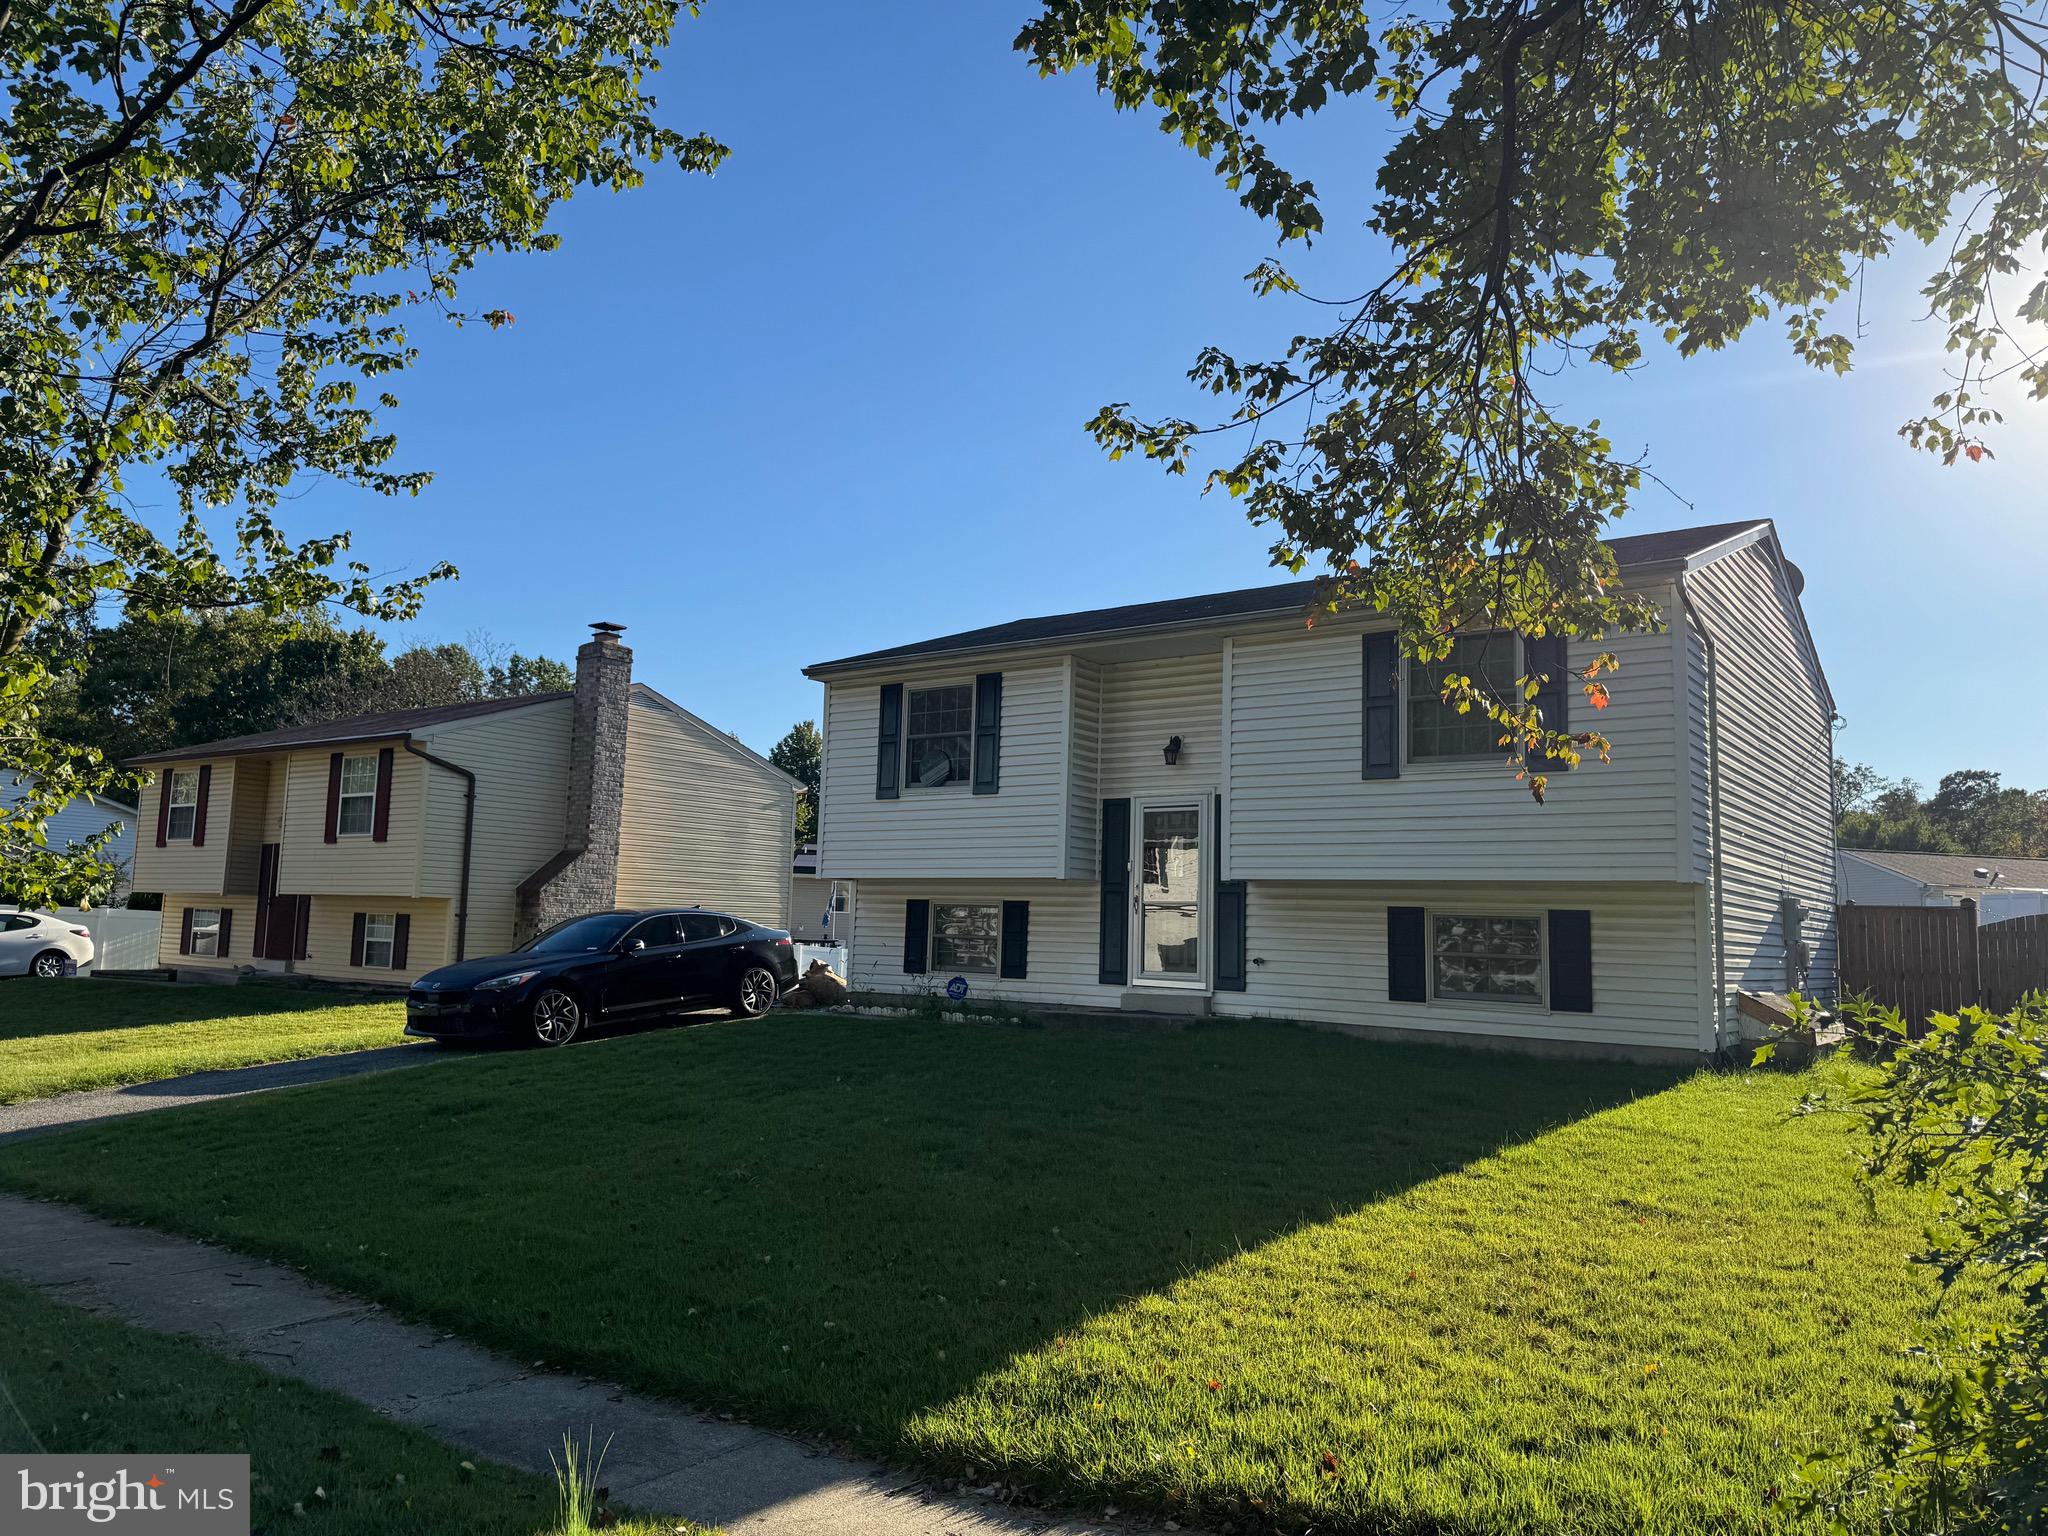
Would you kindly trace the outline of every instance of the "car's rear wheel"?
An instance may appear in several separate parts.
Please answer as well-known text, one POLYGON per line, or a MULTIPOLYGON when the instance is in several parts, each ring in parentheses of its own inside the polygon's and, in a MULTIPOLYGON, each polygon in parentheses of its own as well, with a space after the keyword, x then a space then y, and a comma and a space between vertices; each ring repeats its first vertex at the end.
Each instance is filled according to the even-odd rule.
POLYGON ((532 1004, 532 1033, 537 1044, 549 1047, 564 1046, 576 1037, 582 1025, 581 1004, 575 996, 562 989, 550 987, 542 990, 532 1004))
POLYGON ((70 957, 61 951, 52 949, 39 953, 31 962, 30 970, 32 975, 46 979, 57 979, 66 975, 70 957))
POLYGON ((742 974, 738 984, 735 1003, 735 1012, 744 1017, 755 1018, 762 1016, 774 1006, 778 993, 778 985, 773 972, 763 966, 748 966, 742 974))

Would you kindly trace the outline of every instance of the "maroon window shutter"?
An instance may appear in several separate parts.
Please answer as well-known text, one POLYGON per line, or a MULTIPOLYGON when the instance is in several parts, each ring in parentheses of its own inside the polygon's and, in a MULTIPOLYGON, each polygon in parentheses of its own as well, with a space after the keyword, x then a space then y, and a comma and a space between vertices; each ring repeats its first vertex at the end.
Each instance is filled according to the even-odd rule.
POLYGON ((394 748, 386 747, 379 751, 374 811, 373 841, 382 842, 388 840, 391 794, 394 765, 394 748))
POLYGON ((173 769, 167 767, 158 772, 159 802, 156 835, 156 847, 167 847, 168 820, 173 769))
POLYGON ((358 968, 363 965, 366 919, 366 913, 356 912, 353 917, 350 958, 349 965, 358 968))
POLYGON ((210 790, 211 764, 199 766, 197 796, 193 828, 192 844, 195 848, 204 846, 210 790))
POLYGON ((338 818, 342 773, 343 753, 331 753, 326 803, 324 842, 330 844, 337 842, 338 818))
POLYGON ((309 955, 310 897, 302 895, 294 898, 296 910, 293 955, 296 960, 306 960, 309 955))
POLYGON ((193 909, 187 907, 182 910, 180 936, 178 954, 183 955, 191 955, 192 947, 193 909))
POLYGON ((233 909, 223 908, 220 915, 217 954, 218 958, 228 958, 230 954, 233 909))
POLYGON ((395 916, 391 967, 394 971, 407 968, 409 944, 410 914, 400 913, 395 916))

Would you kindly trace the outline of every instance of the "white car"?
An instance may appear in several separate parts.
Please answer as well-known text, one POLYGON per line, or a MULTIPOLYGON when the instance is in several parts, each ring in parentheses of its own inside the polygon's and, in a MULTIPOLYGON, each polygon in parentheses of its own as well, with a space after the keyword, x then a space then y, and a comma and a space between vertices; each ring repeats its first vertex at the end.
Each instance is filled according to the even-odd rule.
POLYGON ((56 978, 75 973, 93 961, 95 950, 89 929, 53 915, 32 911, 0 912, 0 976, 31 975, 40 978, 56 978))

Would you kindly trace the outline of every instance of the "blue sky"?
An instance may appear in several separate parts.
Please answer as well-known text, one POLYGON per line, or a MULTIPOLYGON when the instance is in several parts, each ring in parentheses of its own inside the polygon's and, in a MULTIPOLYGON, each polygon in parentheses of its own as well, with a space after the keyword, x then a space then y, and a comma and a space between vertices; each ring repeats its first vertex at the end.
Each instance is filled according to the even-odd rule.
MULTIPOLYGON (((287 519, 301 534, 353 527, 357 551, 380 569, 419 569, 447 557, 462 571, 394 641, 460 639, 479 628, 520 649, 568 657, 594 618, 626 623, 640 677, 761 750, 820 705, 804 663, 1009 618, 1273 581, 1264 535, 1224 498, 1138 463, 1109 464, 1080 426, 1106 400, 1165 410, 1187 404, 1181 374, 1204 342, 1255 351, 1318 321, 1297 302, 1253 299, 1239 278, 1274 248, 1202 163, 1138 117, 1114 114, 1086 80, 1040 81, 1008 47, 1026 8, 918 0, 883 7, 718 1, 681 26, 658 90, 671 125, 716 133, 735 153, 715 179, 657 172, 637 194, 581 197, 564 211, 562 252, 490 263, 469 281, 467 306, 514 311, 510 329, 420 327, 421 366, 398 382, 401 463, 437 474, 421 498, 396 503, 327 486, 303 496, 287 519)), ((1809 579, 1806 603, 1846 723, 1841 753, 1929 783, 1951 767, 1989 767, 2030 788, 2048 783, 2033 678, 2048 535, 2036 488, 2048 482, 2048 406, 2015 405, 1991 464, 1947 470, 1898 443, 1894 431, 1938 385, 1938 338, 1911 318, 1923 261, 1907 256, 1870 279, 1863 365, 1845 382, 1811 375, 1767 326, 1730 354, 1564 383, 1564 403, 1604 420, 1619 448, 1643 448, 1676 495, 1646 486, 1624 532, 1770 515, 1809 579)), ((1332 233, 1293 265, 1337 287, 1372 258, 1356 228, 1388 130, 1368 110, 1327 116, 1292 139, 1322 188, 1332 233)))

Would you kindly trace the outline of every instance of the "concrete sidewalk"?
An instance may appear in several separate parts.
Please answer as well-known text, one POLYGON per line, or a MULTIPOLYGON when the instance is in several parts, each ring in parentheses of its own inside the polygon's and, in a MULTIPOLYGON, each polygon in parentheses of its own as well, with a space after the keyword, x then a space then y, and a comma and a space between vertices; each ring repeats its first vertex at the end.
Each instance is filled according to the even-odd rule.
POLYGON ((155 1331, 191 1335, 221 1353, 350 1397, 482 1457, 545 1475, 548 1451, 569 1431, 613 1438, 602 1471, 615 1500, 740 1532, 771 1532, 781 1536, 1075 1536, 1130 1529, 1117 1521, 1066 1521, 1052 1515, 928 1492, 915 1479, 766 1431, 706 1416, 599 1382, 522 1366, 447 1335, 395 1320, 374 1304, 318 1287, 290 1270, 196 1242, 108 1222, 65 1205, 0 1194, 0 1273, 58 1301, 155 1331))
POLYGON ((138 1084, 64 1094, 0 1106, 0 1141, 70 1128, 102 1120, 294 1086, 332 1081, 395 1068, 454 1059, 454 1053, 416 1043, 237 1068, 211 1070, 138 1084))

